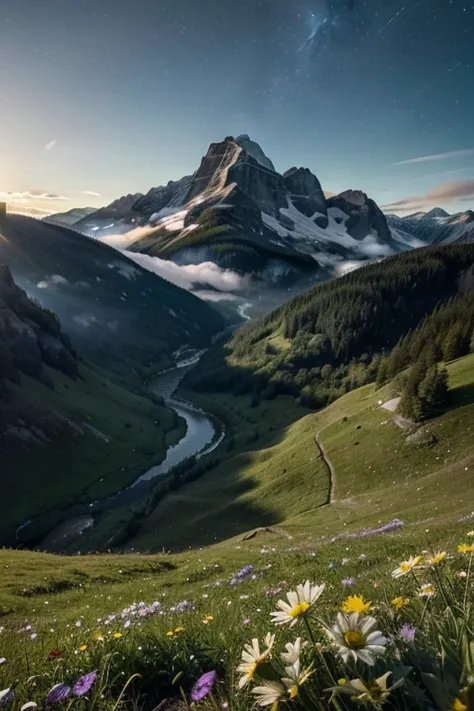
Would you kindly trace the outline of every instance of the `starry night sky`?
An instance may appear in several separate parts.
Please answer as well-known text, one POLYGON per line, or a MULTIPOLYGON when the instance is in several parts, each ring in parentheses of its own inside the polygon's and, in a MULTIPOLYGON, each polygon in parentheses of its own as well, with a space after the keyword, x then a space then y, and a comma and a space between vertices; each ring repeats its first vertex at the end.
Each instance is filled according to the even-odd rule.
POLYGON ((30 198, 39 207, 66 209, 77 204, 99 205, 124 193, 142 191, 193 172, 210 143, 245 132, 258 142, 281 172, 294 165, 308 166, 320 179, 325 190, 337 192, 350 187, 363 189, 381 205, 408 212, 416 205, 442 205, 452 212, 474 206, 474 0, 183 0, 2 0, 0 14, 0 151, 0 192, 42 192, 63 196, 69 200, 30 198))

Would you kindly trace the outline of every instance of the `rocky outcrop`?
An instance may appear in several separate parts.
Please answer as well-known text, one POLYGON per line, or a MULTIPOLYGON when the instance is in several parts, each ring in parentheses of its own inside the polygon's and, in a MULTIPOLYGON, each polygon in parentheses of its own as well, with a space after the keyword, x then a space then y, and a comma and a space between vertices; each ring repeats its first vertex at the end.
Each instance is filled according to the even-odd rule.
POLYGON ((327 200, 327 208, 337 208, 348 216, 346 223, 346 228, 349 234, 354 238, 360 240, 364 239, 367 235, 376 233, 379 240, 384 241, 391 242, 392 238, 385 216, 373 200, 370 199, 364 192, 355 190, 349 190, 332 197, 327 200))
POLYGON ((45 365, 61 371, 71 377, 76 377, 78 370, 78 362, 77 357, 66 335, 62 333, 59 321, 52 312, 42 308, 39 304, 29 299, 25 292, 16 285, 8 267, 0 265, 0 381, 10 380, 18 382, 22 373, 51 386, 51 382, 44 368, 45 365))
MULTIPOLYGON (((293 203, 298 210, 308 217, 318 214, 327 217, 327 210, 326 199, 318 179, 308 168, 299 168, 293 167, 283 174, 284 183, 293 203)), ((327 219, 320 221, 319 226, 324 228, 328 223, 327 219)))
POLYGON ((265 154, 259 144, 251 140, 247 134, 242 134, 235 139, 235 142, 243 148, 246 153, 254 158, 259 163, 266 168, 275 172, 274 166, 272 162, 265 154))
POLYGON ((153 219, 153 216, 161 211, 165 208, 172 208, 181 205, 188 193, 192 180, 192 176, 186 176, 177 181, 169 181, 167 185, 153 188, 145 195, 136 201, 133 207, 134 211, 145 217, 153 219))

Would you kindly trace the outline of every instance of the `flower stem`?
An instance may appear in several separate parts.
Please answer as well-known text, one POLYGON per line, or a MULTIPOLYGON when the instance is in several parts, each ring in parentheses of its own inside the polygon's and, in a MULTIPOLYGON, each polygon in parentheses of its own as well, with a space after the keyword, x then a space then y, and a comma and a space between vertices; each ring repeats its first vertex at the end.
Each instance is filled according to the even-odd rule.
POLYGON ((463 610, 466 614, 466 610, 468 593, 470 578, 471 569, 473 554, 471 551, 469 559, 467 575, 464 595, 463 604, 463 610))

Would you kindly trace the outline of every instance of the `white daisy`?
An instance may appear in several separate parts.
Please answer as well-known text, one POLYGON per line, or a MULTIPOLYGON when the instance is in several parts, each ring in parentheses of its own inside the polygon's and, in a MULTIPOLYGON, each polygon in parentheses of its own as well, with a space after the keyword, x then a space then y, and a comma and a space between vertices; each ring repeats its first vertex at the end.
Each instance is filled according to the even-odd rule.
POLYGON ((294 664, 285 668, 285 672, 287 676, 282 678, 282 682, 285 686, 289 695, 290 700, 294 699, 299 693, 299 688, 309 677, 313 673, 310 667, 302 671, 299 658, 294 664))
POLYGON ((364 705, 372 704, 378 708, 382 706, 392 691, 403 684, 403 678, 398 681, 389 688, 387 686, 387 681, 393 672, 389 671, 382 676, 369 682, 364 682, 359 678, 348 681, 344 680, 337 687, 333 687, 329 690, 339 694, 345 694, 350 695, 353 700, 364 705))
POLYGON ((325 588, 325 584, 319 586, 312 584, 308 579, 305 583, 297 586, 296 591, 291 591, 287 593, 288 603, 282 600, 277 601, 278 611, 272 612, 273 622, 280 625, 287 624, 291 627, 298 621, 299 617, 310 614, 312 607, 321 595, 325 588))
POLYGON ((420 568, 423 561, 423 555, 419 555, 417 556, 411 556, 407 561, 402 561, 396 569, 392 573, 392 577, 399 578, 418 568, 420 568))
POLYGON ((271 650, 274 643, 275 635, 267 634, 264 640, 265 648, 261 653, 258 638, 253 638, 251 644, 245 644, 241 657, 241 662, 237 669, 242 675, 238 683, 239 688, 243 688, 254 678, 259 666, 267 662, 271 656, 271 650))
POLYGON ((272 681, 264 681, 263 684, 252 689, 252 693, 257 697, 256 703, 261 706, 270 706, 272 707, 271 711, 275 711, 278 707, 278 702, 284 698, 286 694, 286 688, 280 682, 272 681))
POLYGON ((335 625, 327 631, 329 637, 345 664, 351 659, 355 661, 360 660, 371 666, 374 664, 374 656, 384 654, 387 640, 377 628, 377 621, 374 617, 352 613, 348 615, 338 613, 335 625))
POLYGON ((429 583, 425 583, 427 584, 422 584, 419 592, 418 593, 418 597, 430 598, 436 595, 436 591, 435 587, 431 584, 429 583))
POLYGON ((302 649, 307 646, 307 642, 302 642, 302 638, 298 637, 294 644, 290 642, 285 645, 287 651, 281 653, 281 658, 285 665, 292 665, 299 659, 300 655, 302 649))

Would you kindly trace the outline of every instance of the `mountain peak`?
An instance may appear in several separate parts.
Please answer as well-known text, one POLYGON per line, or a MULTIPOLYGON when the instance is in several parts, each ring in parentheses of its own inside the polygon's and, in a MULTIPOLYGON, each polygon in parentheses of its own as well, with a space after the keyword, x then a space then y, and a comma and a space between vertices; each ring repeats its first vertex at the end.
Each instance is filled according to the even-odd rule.
POLYGON ((243 150, 251 156, 261 165, 274 172, 275 172, 275 168, 272 162, 265 154, 259 144, 251 140, 248 134, 242 134, 235 139, 235 143, 240 146, 243 150))
POLYGON ((349 189, 341 193, 337 196, 345 201, 354 205, 361 206, 367 202, 368 198, 367 194, 362 191, 358 190, 353 190, 349 189))
POLYGON ((435 207, 427 213, 425 215, 423 219, 428 219, 445 218, 451 216, 448 212, 441 208, 437 207, 435 207))

